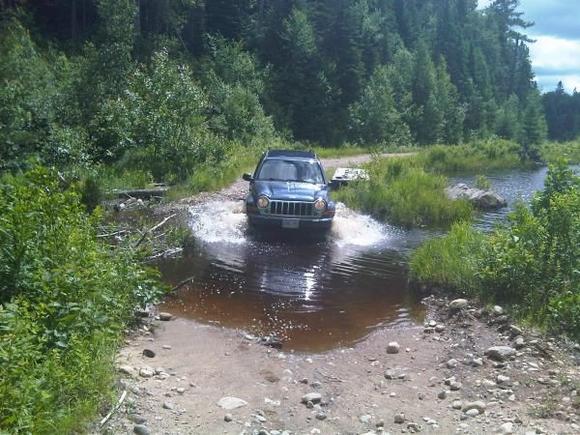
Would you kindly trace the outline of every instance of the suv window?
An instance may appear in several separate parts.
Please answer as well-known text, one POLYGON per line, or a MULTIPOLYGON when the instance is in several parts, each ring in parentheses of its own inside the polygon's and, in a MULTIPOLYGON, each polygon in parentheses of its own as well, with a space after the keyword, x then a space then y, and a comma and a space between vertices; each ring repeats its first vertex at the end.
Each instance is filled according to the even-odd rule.
POLYGON ((312 183, 319 184, 323 184, 324 180, 321 168, 317 162, 274 159, 270 159, 264 161, 260 169, 257 179, 261 180, 284 181, 291 181, 312 183))

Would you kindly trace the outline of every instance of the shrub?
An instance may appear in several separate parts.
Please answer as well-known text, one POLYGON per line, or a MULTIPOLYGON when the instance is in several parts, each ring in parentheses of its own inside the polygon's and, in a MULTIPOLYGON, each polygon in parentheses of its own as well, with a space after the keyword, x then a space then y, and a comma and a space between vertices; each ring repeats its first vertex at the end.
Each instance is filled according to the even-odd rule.
POLYGON ((99 213, 92 216, 86 214, 75 192, 61 190, 55 174, 40 167, 20 176, 5 176, 0 179, 0 431, 36 433, 66 433, 81 430, 86 418, 92 417, 103 400, 110 398, 110 388, 113 371, 113 354, 126 324, 132 317, 133 309, 155 299, 160 293, 155 274, 140 267, 131 252, 119 248, 114 250, 97 241, 94 227, 99 213))
POLYGON ((448 198, 444 191, 448 181, 445 177, 425 172, 417 159, 409 158, 378 159, 368 166, 370 174, 370 180, 353 183, 336 194, 337 199, 343 201, 348 205, 370 213, 378 218, 387 220, 391 223, 408 227, 421 226, 444 227, 460 220, 469 219, 472 211, 471 205, 466 200, 455 201, 448 198))

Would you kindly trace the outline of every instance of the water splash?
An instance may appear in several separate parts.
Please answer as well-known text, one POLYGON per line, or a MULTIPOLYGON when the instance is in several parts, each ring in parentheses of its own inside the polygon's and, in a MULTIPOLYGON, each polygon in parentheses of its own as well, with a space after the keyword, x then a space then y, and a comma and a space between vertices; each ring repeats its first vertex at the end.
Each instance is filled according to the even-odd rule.
POLYGON ((190 215, 190 226, 195 238, 207 243, 219 243, 242 244, 246 242, 247 220, 244 211, 243 203, 239 201, 214 201, 190 207, 189 211, 190 215))
POLYGON ((388 238, 393 229, 378 222, 369 216, 358 213, 348 208, 343 203, 337 203, 335 216, 331 232, 332 239, 340 247, 349 245, 356 246, 370 246, 375 245, 388 238))

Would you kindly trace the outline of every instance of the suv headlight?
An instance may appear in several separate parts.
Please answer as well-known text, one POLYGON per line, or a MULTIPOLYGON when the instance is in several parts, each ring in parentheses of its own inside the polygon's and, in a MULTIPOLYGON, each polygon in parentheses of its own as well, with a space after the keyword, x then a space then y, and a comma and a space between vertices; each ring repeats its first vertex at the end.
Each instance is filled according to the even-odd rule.
POLYGON ((256 203, 258 208, 262 209, 266 209, 269 205, 269 199, 265 196, 259 196, 257 199, 256 203))
POLYGON ((314 207, 316 211, 321 212, 322 212, 326 209, 327 205, 326 201, 322 199, 317 199, 314 203, 314 207))

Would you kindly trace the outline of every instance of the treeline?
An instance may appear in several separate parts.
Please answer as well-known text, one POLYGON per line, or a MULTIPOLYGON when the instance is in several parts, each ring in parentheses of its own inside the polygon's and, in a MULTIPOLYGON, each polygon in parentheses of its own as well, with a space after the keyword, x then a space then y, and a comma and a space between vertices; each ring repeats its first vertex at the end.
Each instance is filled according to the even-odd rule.
POLYGON ((543 95, 543 103, 548 125, 549 138, 553 140, 562 141, 574 140, 580 136, 580 93, 575 89, 572 94, 568 94, 564 89, 562 82, 559 82, 556 89, 543 95))
POLYGON ((518 10, 519 0, 497 0, 481 12, 475 0, 121 0, 5 0, 1 2, 2 24, 0 35, 0 159, 4 166, 38 154, 48 163, 115 162, 149 171, 157 178, 182 178, 196 165, 221 159, 235 146, 265 145, 278 137, 330 145, 352 142, 363 144, 455 143, 493 135, 519 141, 527 155, 547 135, 540 95, 533 80, 527 37, 523 32, 529 25, 518 10))

